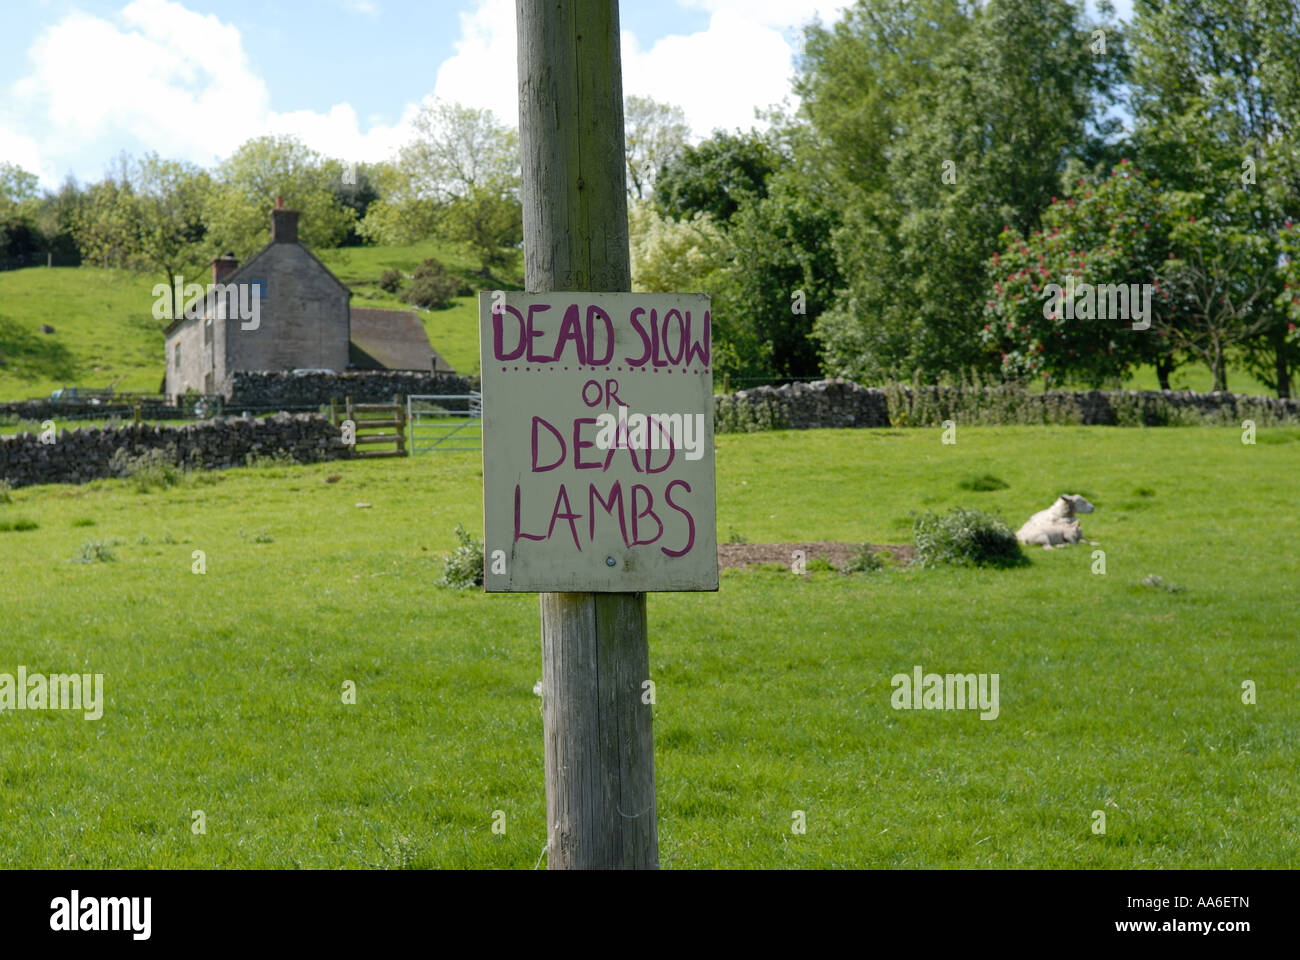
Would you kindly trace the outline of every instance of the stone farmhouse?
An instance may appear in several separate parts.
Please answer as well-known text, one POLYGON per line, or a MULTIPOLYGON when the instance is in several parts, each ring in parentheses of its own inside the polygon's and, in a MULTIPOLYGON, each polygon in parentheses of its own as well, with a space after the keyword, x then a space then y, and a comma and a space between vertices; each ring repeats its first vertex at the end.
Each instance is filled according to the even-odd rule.
POLYGON ((170 402, 192 390, 207 396, 230 392, 226 386, 235 372, 312 370, 339 373, 349 370, 393 370, 454 373, 430 343, 417 315, 413 312, 351 308, 351 291, 298 240, 298 211, 286 210, 280 198, 271 214, 271 242, 241 266, 231 253, 212 261, 212 284, 247 285, 259 293, 257 325, 243 321, 236 310, 225 310, 210 302, 200 316, 176 318, 165 330, 166 373, 162 390, 170 402))

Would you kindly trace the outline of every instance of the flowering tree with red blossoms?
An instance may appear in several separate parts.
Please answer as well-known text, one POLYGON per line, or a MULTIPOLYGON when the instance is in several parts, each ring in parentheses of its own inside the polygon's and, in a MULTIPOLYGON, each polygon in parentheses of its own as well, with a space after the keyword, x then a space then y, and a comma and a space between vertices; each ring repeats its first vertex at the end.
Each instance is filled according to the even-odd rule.
POLYGON ((1171 252, 1167 204, 1155 181, 1148 180, 1124 159, 1101 185, 1093 187, 1080 180, 1070 198, 1054 199, 1043 217, 1043 228, 1026 237, 1007 227, 999 237, 1003 247, 987 264, 990 287, 986 299, 981 337, 986 347, 1001 354, 1003 375, 1014 380, 1040 376, 1051 380, 1076 379, 1095 385, 1123 376, 1135 364, 1156 363, 1165 381, 1175 365, 1165 323, 1157 330, 1156 317, 1176 310, 1160 272, 1171 252), (1072 318, 1062 307, 1063 294, 1049 284, 1065 290, 1072 276, 1077 297, 1101 284, 1153 284, 1151 329, 1133 330, 1133 320, 1100 318, 1081 303, 1072 318))

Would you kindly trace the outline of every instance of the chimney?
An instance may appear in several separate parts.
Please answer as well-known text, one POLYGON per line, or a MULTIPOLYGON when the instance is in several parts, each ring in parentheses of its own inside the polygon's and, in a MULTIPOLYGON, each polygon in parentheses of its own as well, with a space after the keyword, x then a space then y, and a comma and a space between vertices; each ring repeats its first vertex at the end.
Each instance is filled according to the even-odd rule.
POLYGON ((298 243, 298 220, 299 212, 284 209, 282 196, 277 196, 276 206, 271 215, 271 243, 298 243))
POLYGON ((234 256, 233 252, 228 251, 220 257, 211 261, 212 275, 212 283, 217 284, 224 284, 229 277, 237 270, 239 262, 234 256))

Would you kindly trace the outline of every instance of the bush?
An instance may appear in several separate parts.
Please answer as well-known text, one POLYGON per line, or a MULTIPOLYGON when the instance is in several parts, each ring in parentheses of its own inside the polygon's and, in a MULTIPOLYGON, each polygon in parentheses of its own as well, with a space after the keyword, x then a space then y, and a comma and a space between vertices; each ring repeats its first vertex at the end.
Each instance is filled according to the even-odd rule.
POLYGON ((443 573, 437 585, 456 588, 468 588, 483 586, 484 544, 467 532, 459 523, 455 532, 460 544, 452 553, 445 556, 443 560, 443 573))
POLYGON ((38 529, 39 525, 37 522, 26 518, 17 518, 13 520, 0 520, 0 532, 20 532, 38 529))
POLYGON ((406 294, 407 301, 416 306, 427 309, 443 309, 451 306, 451 301, 459 288, 457 280, 448 273, 444 265, 435 258, 429 258, 415 269, 411 284, 406 294))
POLYGON ((379 283, 379 287, 383 290, 391 294, 396 294, 401 287, 402 279, 401 273, 395 269, 387 269, 382 274, 379 283))
POLYGON ((914 519, 915 565, 922 567, 933 567, 945 564, 1004 567, 1022 566, 1029 562, 1010 528, 997 515, 959 507, 942 516, 927 512, 914 519))
POLYGON ((180 484, 185 476, 185 472, 176 462, 176 450, 169 446, 166 450, 158 448, 151 449, 140 455, 132 457, 125 448, 118 448, 108 463, 114 476, 133 479, 139 492, 146 493, 155 488, 162 489, 180 484))
POLYGON ((13 503, 11 493, 12 487, 10 481, 4 478, 0 478, 0 504, 9 504, 13 503))
POLYGON ((845 567, 845 571, 849 573, 869 573, 882 569, 884 564, 880 557, 872 551, 869 544, 863 543, 856 554, 849 560, 845 567))
POLYGON ((77 562, 85 564, 96 562, 110 562, 116 560, 116 556, 111 548, 112 543, 98 540, 91 540, 83 543, 74 559, 77 562))

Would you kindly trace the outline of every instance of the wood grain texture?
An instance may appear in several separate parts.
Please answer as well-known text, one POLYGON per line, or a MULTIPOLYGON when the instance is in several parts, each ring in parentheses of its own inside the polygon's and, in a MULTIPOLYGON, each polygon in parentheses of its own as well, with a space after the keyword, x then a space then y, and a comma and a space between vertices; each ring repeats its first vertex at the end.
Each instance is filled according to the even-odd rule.
MULTIPOLYGON (((618 0, 516 0, 526 291, 541 293, 557 290, 619 292, 630 291, 618 0)), ((644 593, 544 593, 540 595, 549 869, 658 869, 651 705, 642 703, 642 684, 650 677, 644 593)))

